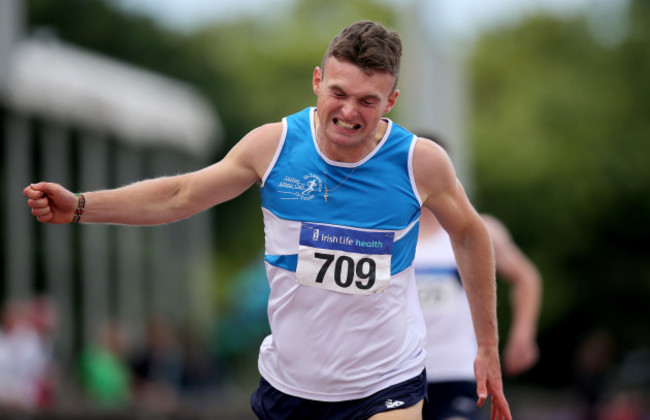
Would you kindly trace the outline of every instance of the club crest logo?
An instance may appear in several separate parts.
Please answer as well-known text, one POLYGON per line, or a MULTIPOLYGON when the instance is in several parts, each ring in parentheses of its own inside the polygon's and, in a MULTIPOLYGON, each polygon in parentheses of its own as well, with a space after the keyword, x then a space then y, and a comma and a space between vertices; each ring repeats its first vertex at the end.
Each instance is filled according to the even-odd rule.
POLYGON ((278 183, 278 192, 282 194, 282 199, 305 200, 312 200, 318 193, 322 192, 322 180, 317 174, 309 173, 300 178, 290 176, 286 176, 278 183))

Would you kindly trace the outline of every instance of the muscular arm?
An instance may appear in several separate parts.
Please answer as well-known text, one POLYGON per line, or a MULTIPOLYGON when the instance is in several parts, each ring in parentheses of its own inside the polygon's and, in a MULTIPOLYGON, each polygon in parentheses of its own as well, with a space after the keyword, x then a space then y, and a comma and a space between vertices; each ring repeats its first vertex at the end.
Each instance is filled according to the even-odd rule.
POLYGON ((539 354, 536 342, 537 324, 541 302, 541 279, 537 268, 516 245, 506 227, 494 217, 487 215, 481 215, 491 236, 495 254, 496 268, 499 277, 510 283, 510 302, 512 309, 512 321, 504 351, 504 371, 510 375, 516 375, 528 369, 536 363, 539 354))
POLYGON ((413 168, 418 191, 423 201, 423 205, 431 210, 450 237, 462 281, 468 297, 478 345, 478 350, 474 366, 477 382, 478 404, 482 406, 488 394, 492 394, 492 419, 512 419, 503 391, 498 350, 498 336, 496 307, 495 263, 489 234, 481 218, 472 206, 455 174, 452 163, 447 155, 439 146, 428 140, 419 140, 415 148, 413 160, 413 168))
MULTIPOLYGON (((208 208, 236 197, 262 178, 275 153, 282 131, 282 124, 276 123, 260 127, 247 134, 221 161, 202 169, 184 174, 141 181, 120 188, 83 193, 86 199, 85 210, 80 222, 87 223, 105 223, 135 225, 151 225, 168 223, 189 217, 208 208)), ((42 182, 24 188, 24 195, 29 198, 28 204, 32 209, 32 213, 39 221, 49 223, 70 223, 78 202, 74 194, 58 184, 42 182)))

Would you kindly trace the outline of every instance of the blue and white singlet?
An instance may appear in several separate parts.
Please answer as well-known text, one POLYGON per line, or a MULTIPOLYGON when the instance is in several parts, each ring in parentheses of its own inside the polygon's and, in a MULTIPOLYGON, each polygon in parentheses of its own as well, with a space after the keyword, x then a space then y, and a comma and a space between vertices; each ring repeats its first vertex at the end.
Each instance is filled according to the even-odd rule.
POLYGON ((262 181, 261 193, 265 232, 265 262, 270 288, 268 315, 272 333, 262 342, 258 364, 261 375, 275 388, 293 396, 322 401, 339 401, 362 398, 421 374, 426 354, 423 350, 425 327, 419 306, 412 262, 415 252, 421 203, 413 178, 412 157, 416 137, 388 119, 386 134, 372 152, 357 163, 342 163, 328 160, 319 149, 314 130, 314 108, 308 108, 283 119, 283 135, 275 155, 262 181), (330 195, 325 199, 325 181, 330 195))

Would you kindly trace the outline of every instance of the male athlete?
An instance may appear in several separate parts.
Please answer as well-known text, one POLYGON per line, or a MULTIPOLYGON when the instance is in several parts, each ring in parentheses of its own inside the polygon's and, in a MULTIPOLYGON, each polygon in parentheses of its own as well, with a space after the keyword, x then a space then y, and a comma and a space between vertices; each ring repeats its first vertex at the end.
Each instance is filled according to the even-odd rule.
POLYGON ((395 106, 402 45, 398 34, 376 23, 363 20, 348 26, 332 40, 320 66, 315 68, 312 83, 317 99, 316 106, 250 131, 221 161, 195 172, 137 182, 121 188, 75 194, 57 184, 41 182, 24 188, 33 215, 43 223, 110 223, 134 225, 164 224, 184 219, 241 194, 257 182, 260 186, 265 232, 265 259, 270 290, 268 313, 272 333, 262 343, 259 357, 260 385, 250 400, 259 419, 421 419, 426 393, 424 337, 425 329, 418 301, 412 264, 418 233, 418 221, 422 205, 433 212, 450 236, 471 306, 478 344, 475 365, 479 406, 492 394, 492 419, 512 419, 503 391, 498 352, 494 263, 489 235, 458 182, 451 161, 443 150, 429 140, 421 140, 384 116, 395 106))

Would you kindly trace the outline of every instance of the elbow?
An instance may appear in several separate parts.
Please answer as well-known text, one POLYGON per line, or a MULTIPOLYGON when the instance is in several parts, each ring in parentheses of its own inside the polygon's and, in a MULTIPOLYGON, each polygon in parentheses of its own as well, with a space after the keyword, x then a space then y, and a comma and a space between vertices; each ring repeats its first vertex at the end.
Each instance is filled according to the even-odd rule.
POLYGON ((179 191, 172 197, 171 202, 170 209, 168 213, 170 215, 169 222, 184 220, 189 218, 194 215, 197 211, 193 208, 193 202, 189 196, 181 191, 179 191))
POLYGON ((161 224, 166 224, 186 219, 192 216, 195 212, 192 205, 192 200, 189 193, 188 182, 184 176, 178 176, 169 178, 167 187, 162 192, 162 202, 167 203, 164 207, 158 210, 161 220, 161 224))

